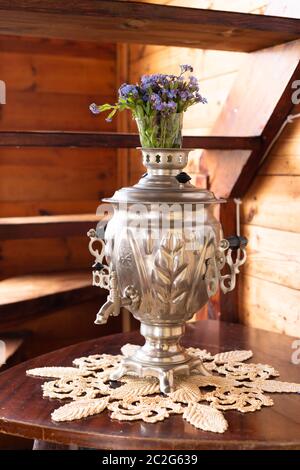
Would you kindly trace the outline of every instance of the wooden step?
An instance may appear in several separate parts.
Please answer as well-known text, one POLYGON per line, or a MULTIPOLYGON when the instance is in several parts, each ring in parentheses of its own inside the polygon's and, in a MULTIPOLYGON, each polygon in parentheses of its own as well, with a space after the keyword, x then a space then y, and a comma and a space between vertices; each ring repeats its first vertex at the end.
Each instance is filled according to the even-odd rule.
POLYGON ((95 228, 100 219, 104 225, 105 223, 105 218, 95 214, 77 214, 73 215, 38 216, 26 217, 16 217, 0 218, 0 240, 16 239, 43 238, 74 236, 86 236, 88 229, 95 228))
POLYGON ((297 39, 300 35, 300 25, 297 19, 212 10, 180 7, 125 1, 86 0, 82 2, 51 0, 36 0, 29 2, 21 2, 17 0, 2 0, 0 7, 0 34, 6 34, 41 37, 112 42, 127 42, 153 44, 210 49, 249 52, 297 39))
MULTIPOLYGON (((49 131, 36 131, 32 132, 28 131, 24 132, 0 132, 0 147, 38 147, 42 146, 61 147, 92 147, 131 148, 140 147, 140 142, 138 134, 128 133, 108 133, 100 132, 96 133, 82 132, 67 132, 59 131, 55 132, 49 131)), ((188 148, 231 150, 235 149, 244 150, 254 150, 259 148, 261 144, 261 137, 251 136, 247 137, 223 136, 183 136, 183 147, 188 148)))
POLYGON ((23 322, 31 318, 43 315, 49 312, 89 300, 101 295, 100 290, 92 286, 92 278, 91 271, 80 271, 48 273, 20 276, 7 279, 0 281, 0 330, 14 325, 18 325, 23 322))

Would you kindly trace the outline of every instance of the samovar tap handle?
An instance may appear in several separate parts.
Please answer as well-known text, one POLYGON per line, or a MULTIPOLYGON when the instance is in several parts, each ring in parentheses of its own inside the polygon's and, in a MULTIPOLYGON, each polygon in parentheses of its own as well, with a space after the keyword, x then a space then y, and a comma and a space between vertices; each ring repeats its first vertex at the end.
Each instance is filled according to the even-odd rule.
POLYGON ((226 294, 234 289, 236 284, 236 275, 240 272, 239 269, 246 261, 246 247, 248 242, 247 238, 242 236, 234 235, 221 240, 219 246, 219 261, 220 283, 221 290, 226 294), (229 265, 230 273, 222 275, 221 271, 225 264, 229 265), (232 254, 235 250, 237 252, 235 261, 233 261, 232 254), (226 250, 228 252, 225 254, 226 250))

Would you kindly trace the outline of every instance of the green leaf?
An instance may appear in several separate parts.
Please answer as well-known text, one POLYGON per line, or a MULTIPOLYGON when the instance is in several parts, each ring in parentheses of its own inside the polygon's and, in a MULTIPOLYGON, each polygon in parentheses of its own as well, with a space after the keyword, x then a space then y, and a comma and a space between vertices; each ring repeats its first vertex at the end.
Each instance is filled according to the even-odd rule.
POLYGON ((109 120, 111 120, 114 116, 116 113, 118 109, 116 108, 115 107, 111 113, 110 112, 106 119, 109 120))

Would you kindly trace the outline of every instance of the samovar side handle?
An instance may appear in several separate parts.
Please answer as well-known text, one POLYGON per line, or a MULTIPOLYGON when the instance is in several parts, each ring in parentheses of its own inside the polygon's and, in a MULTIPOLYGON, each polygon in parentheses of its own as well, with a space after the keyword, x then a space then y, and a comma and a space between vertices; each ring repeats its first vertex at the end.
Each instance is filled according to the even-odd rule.
POLYGON ((92 285, 109 290, 109 294, 106 301, 97 314, 95 322, 97 324, 103 324, 107 323, 109 316, 118 316, 120 312, 121 302, 118 285, 116 272, 109 265, 102 263, 105 256, 105 241, 97 236, 95 228, 88 231, 87 235, 90 239, 89 244, 89 250, 95 259, 93 266, 93 280, 92 285), (100 245, 100 252, 95 246, 96 244, 100 245))
POLYGON ((235 288, 236 282, 236 275, 240 272, 239 269, 245 262, 247 257, 246 252, 246 247, 248 242, 247 238, 242 236, 235 235, 223 239, 220 241, 218 249, 218 266, 219 272, 220 286, 222 290, 225 294, 231 291, 235 288), (231 273, 222 275, 221 271, 226 264, 229 266, 230 272, 231 273), (233 261, 232 254, 235 250, 237 252, 235 261, 233 261))
POLYGON ((105 256, 105 241, 98 237, 95 229, 90 229, 87 234, 90 239, 89 246, 89 250, 96 260, 93 266, 93 280, 92 285, 109 290, 109 294, 107 300, 97 313, 96 317, 95 324, 103 324, 107 323, 109 316, 118 316, 120 313, 121 306, 132 306, 137 309, 140 302, 139 294, 136 289, 131 285, 126 286, 123 296, 121 295, 117 277, 117 272, 109 265, 102 263, 105 256), (101 251, 95 248, 95 243, 100 243, 101 251))

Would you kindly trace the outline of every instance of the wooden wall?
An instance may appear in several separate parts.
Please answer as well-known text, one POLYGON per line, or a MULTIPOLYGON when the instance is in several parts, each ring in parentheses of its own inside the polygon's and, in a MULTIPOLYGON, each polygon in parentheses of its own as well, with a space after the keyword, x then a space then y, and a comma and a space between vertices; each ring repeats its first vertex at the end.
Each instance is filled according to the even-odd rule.
MULTIPOLYGON (((239 304, 240 320, 249 325, 284 333, 294 336, 300 337, 300 176, 300 119, 288 125, 261 168, 242 205, 243 213, 243 233, 249 238, 248 259, 243 268, 239 296, 239 304)), ((300 105, 293 109, 293 114, 300 113, 300 105)))
MULTIPOLYGON (((7 104, 0 107, 0 130, 38 130, 79 131, 115 130, 116 123, 107 124, 103 117, 94 117, 87 108, 91 102, 115 101, 116 75, 116 46, 107 44, 101 46, 93 43, 80 43, 69 41, 32 38, 18 38, 1 36, 0 41, 0 78, 6 82, 7 94, 7 104)), ((0 217, 64 214, 95 213, 99 200, 104 196, 111 195, 116 188, 117 174, 117 153, 115 149, 56 148, 0 148, 0 213, 0 217)), ((42 239, 30 239, 25 241, 9 240, 4 241, 1 247, 1 277, 45 271, 85 268, 90 265, 91 259, 88 253, 86 236, 77 237, 42 239)))

